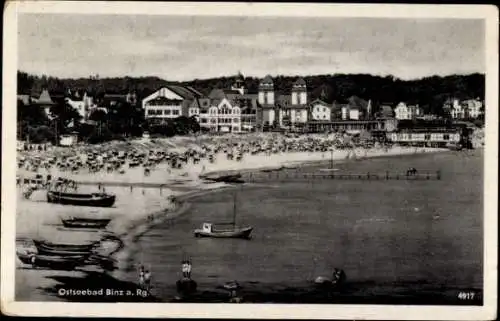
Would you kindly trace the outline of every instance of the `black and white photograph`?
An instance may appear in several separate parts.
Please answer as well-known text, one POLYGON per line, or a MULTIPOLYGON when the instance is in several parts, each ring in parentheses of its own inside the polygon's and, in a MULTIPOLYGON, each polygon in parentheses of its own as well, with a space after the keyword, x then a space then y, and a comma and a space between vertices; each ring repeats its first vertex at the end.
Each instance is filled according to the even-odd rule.
POLYGON ((497 255, 498 97, 498 10, 494 6, 270 3, 69 2, 9 2, 4 17, 4 45, 2 154, 2 307, 7 314, 58 316, 70 315, 266 318, 490 319, 496 318, 497 255))

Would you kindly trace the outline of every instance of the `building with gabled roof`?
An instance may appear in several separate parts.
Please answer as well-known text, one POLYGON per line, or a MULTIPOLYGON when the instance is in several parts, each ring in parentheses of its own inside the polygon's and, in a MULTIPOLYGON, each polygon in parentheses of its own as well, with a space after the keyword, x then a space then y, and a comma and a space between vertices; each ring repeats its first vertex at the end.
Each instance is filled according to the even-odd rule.
POLYGON ((248 94, 246 89, 243 75, 240 73, 235 78, 234 84, 228 89, 213 89, 209 94, 205 102, 205 107, 200 107, 199 122, 201 127, 213 132, 247 132, 256 130, 257 108, 257 95, 253 94, 248 94))
POLYGON ((261 114, 262 125, 273 125, 279 127, 294 127, 300 124, 305 124, 308 120, 309 111, 307 85, 303 78, 298 78, 294 83, 291 89, 290 93, 282 93, 275 90, 272 76, 268 75, 259 83, 258 102, 262 109, 261 114))
POLYGON ((51 107, 56 105, 56 104, 52 99, 47 89, 43 89, 41 93, 40 94, 39 98, 36 99, 32 98, 32 102, 42 108, 44 108, 46 115, 50 115, 50 109, 51 107))
POLYGON ((332 117, 332 113, 333 105, 329 104, 324 101, 320 99, 317 99, 310 103, 311 119, 311 120, 316 121, 331 121, 332 117))
POLYGON ((145 118, 173 119, 182 116, 188 116, 190 107, 193 103, 195 101, 203 97, 203 95, 191 87, 187 87, 176 85, 164 85, 143 99, 142 104, 145 114, 145 118))

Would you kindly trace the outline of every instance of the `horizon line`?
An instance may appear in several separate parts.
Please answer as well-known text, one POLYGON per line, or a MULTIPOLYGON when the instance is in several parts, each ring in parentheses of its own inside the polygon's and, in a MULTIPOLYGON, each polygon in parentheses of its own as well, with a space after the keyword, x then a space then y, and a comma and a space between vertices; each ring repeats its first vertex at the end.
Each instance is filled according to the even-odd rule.
MULTIPOLYGON (((435 74, 421 77, 409 78, 401 78, 391 74, 356 73, 333 73, 302 75, 296 75, 276 74, 278 75, 267 74, 264 76, 257 76, 251 75, 245 76, 243 72, 241 72, 244 78, 253 78, 262 79, 269 75, 274 79, 280 77, 297 77, 302 78, 324 76, 350 76, 365 75, 375 77, 384 78, 391 77, 395 80, 406 81, 416 81, 436 77, 443 78, 455 76, 469 76, 477 74, 486 76, 485 72, 475 71, 477 72, 463 73, 455 73, 443 75, 435 74)), ((44 76, 61 80, 77 80, 86 79, 90 80, 92 76, 99 76, 99 80, 118 78, 134 78, 138 79, 143 78, 157 78, 166 82, 185 83, 197 81, 204 81, 221 78, 234 78, 238 76, 238 72, 231 75, 225 75, 215 76, 208 78, 196 78, 188 80, 169 80, 157 75, 132 76, 128 75, 114 76, 107 76, 103 77, 97 73, 86 77, 81 76, 73 77, 63 77, 29 72, 18 69, 17 73, 25 73, 29 75, 38 77, 40 78, 44 76)))

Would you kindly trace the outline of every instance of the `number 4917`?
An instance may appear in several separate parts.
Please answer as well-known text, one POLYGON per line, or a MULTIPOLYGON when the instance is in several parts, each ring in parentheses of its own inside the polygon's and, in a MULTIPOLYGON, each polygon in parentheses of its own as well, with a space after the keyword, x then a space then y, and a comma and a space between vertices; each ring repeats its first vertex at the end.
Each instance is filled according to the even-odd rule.
POLYGON ((475 293, 473 292, 459 292, 458 297, 461 300, 470 300, 474 299, 475 293))

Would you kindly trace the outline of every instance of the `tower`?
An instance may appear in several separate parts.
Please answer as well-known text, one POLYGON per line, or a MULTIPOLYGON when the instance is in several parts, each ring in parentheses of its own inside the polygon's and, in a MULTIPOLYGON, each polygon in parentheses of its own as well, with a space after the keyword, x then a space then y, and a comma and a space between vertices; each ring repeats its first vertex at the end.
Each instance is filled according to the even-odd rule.
POLYGON ((274 105, 274 84, 271 76, 267 75, 261 82, 259 85, 259 89, 258 98, 259 104, 264 105, 274 105))
POLYGON ((231 88, 232 90, 236 90, 242 95, 244 95, 246 92, 245 86, 244 77, 241 73, 242 72, 238 72, 238 74, 235 79, 235 81, 231 88))
POLYGON ((293 85, 292 90, 292 105, 306 105, 307 103, 307 88, 306 83, 303 78, 299 78, 293 85))
POLYGON ((262 109, 262 126, 266 123, 270 125, 274 124, 277 120, 276 118, 275 103, 275 99, 274 84, 271 76, 268 75, 260 82, 258 92, 258 102, 262 109))

